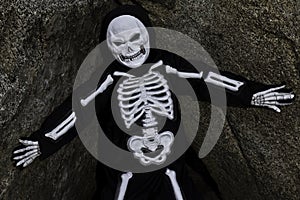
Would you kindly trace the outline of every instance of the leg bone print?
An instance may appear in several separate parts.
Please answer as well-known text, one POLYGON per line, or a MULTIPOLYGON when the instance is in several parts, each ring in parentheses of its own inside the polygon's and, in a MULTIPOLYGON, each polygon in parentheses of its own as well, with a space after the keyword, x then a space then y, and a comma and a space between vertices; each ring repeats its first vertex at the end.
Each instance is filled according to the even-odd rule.
POLYGON ((259 106, 267 107, 276 111, 277 112, 281 112, 280 108, 277 107, 280 106, 289 105, 292 103, 288 102, 283 103, 278 101, 291 100, 294 98, 294 94, 290 93, 282 92, 278 92, 282 89, 285 88, 285 85, 282 86, 273 88, 260 92, 257 93, 253 95, 251 102, 252 105, 259 106))
MULTIPOLYGON (((168 177, 170 179, 171 183, 174 193, 176 200, 183 200, 183 196, 176 177, 176 172, 167 168, 165 173, 168 177)), ((117 191, 117 195, 116 193, 117 200, 122 200, 124 199, 128 184, 133 175, 131 172, 128 172, 121 175, 121 184, 118 190, 117 191)))
POLYGON ((183 200, 183 197, 178 183, 176 177, 176 172, 172 170, 168 169, 167 169, 165 173, 169 178, 171 182, 174 192, 176 200, 183 200))
POLYGON ((117 199, 118 200, 123 200, 125 196, 126 190, 130 179, 132 178, 133 174, 131 172, 127 172, 127 173, 121 175, 121 179, 122 181, 119 189, 119 193, 117 199))
POLYGON ((127 77, 119 86, 117 90, 120 110, 121 112, 121 116, 128 130, 131 126, 131 125, 144 116, 142 120, 144 129, 143 130, 143 136, 132 136, 128 141, 128 148, 134 152, 135 158, 138 158, 143 165, 156 164, 162 164, 166 159, 166 155, 170 153, 170 148, 174 140, 174 136, 172 132, 168 131, 158 134, 157 129, 158 122, 153 114, 166 117, 173 120, 173 103, 166 79, 158 72, 151 70, 163 64, 161 60, 159 62, 153 65, 147 73, 140 77, 137 77, 130 74, 119 72, 115 72, 114 75, 124 76, 127 77))

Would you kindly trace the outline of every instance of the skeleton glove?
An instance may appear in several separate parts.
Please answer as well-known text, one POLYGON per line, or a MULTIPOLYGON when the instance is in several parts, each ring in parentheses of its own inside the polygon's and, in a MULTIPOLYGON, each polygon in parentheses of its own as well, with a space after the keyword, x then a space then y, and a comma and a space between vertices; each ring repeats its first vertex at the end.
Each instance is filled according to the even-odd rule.
POLYGON ((274 110, 277 112, 281 112, 280 108, 278 106, 290 105, 291 104, 293 99, 294 99, 294 94, 290 91, 286 89, 285 90, 285 85, 282 85, 282 86, 270 88, 270 89, 259 92, 254 94, 252 97, 251 101, 251 105, 258 106, 266 107, 274 110))
POLYGON ((16 150, 13 151, 13 160, 17 161, 16 162, 16 166, 20 166, 25 167, 32 163, 35 159, 36 158, 41 155, 40 147, 38 141, 25 140, 19 139, 19 141, 21 144, 21 146, 17 147, 16 150))

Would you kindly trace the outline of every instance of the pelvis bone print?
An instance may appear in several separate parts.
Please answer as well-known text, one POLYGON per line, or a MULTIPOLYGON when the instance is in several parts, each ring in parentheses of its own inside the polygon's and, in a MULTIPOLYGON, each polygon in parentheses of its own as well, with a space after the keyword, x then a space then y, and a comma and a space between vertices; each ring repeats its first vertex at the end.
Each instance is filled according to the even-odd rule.
POLYGON ((143 136, 132 136, 128 141, 128 147, 134 154, 135 158, 139 159, 142 164, 144 165, 157 164, 157 165, 162 164, 166 160, 167 156, 171 151, 171 147, 174 141, 174 136, 172 132, 168 131, 158 134, 155 128, 150 128, 143 131, 147 132, 151 132, 150 134, 146 134, 143 136))

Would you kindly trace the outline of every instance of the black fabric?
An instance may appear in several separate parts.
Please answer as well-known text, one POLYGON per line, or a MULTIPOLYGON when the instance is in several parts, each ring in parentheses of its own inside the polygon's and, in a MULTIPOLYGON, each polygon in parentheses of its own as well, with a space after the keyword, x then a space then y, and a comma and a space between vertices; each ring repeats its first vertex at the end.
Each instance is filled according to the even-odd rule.
MULTIPOLYGON (((134 174, 130 180, 125 194, 125 200, 158 200, 162 199, 171 200, 175 200, 174 191, 169 178, 165 173, 167 168, 164 168, 153 172, 134 174)), ((98 163, 97 168, 97 179, 98 187, 93 199, 98 200, 114 199, 117 193, 117 189, 120 185, 122 172, 109 168, 101 163, 98 163)), ((168 166, 169 169, 176 171, 176 177, 179 185, 181 189, 182 194, 185 200, 199 200, 203 199, 201 195, 197 189, 188 175, 187 169, 185 163, 185 156, 183 156, 172 164, 168 166)))
MULTIPOLYGON (((150 173, 134 174, 129 183, 126 193, 125 199, 132 200, 175 199, 174 192, 169 179, 165 174, 166 168, 150 173)), ((44 134, 50 131, 60 124, 72 111, 72 101, 70 97, 62 104, 48 117, 39 130, 32 134, 29 138, 38 141, 40 145, 42 154, 40 158, 44 159, 54 153, 64 145, 68 143, 75 137, 77 133, 74 127, 56 141, 46 137, 44 134)), ((110 100, 119 77, 114 77, 114 83, 107 88, 104 92, 96 97, 96 108, 98 120, 101 126, 111 141, 120 147, 127 150, 127 141, 130 136, 125 133, 117 126, 112 114, 110 100)), ((120 179, 122 172, 112 169, 98 162, 97 169, 97 190, 94 199, 102 199, 107 200, 115 198, 117 188, 120 183, 120 179)), ((251 97, 255 93, 271 87, 254 82, 228 72, 221 71, 221 74, 233 79, 242 81, 244 84, 238 92, 234 92, 226 90, 227 100, 228 104, 232 106, 250 106, 251 97)), ((198 200, 203 198, 197 191, 191 180, 187 175, 185 155, 167 167, 176 171, 177 179, 185 199, 192 200, 198 200)), ((179 71, 186 72, 197 72, 197 70, 188 62, 182 58, 169 52, 155 49, 151 49, 149 57, 145 63, 155 63, 160 60, 165 64, 175 68, 179 71)), ((125 14, 135 16, 144 23, 146 27, 150 27, 151 23, 145 10, 138 6, 122 6, 110 12, 105 18, 102 24, 102 30, 100 36, 100 41, 105 40, 107 28, 111 20, 118 16, 125 14)), ((205 82, 201 79, 189 79, 188 81, 196 92, 198 100, 205 101, 210 101, 210 96, 205 82)), ((176 96, 172 95, 174 103, 175 120, 168 120, 162 130, 170 130, 176 135, 180 121, 180 108, 176 96)), ((99 77, 99 86, 103 82, 108 74, 112 75, 114 71, 126 72, 130 69, 115 61, 106 69, 102 77, 99 77)), ((200 61, 196 61, 204 72, 204 78, 208 72, 214 70, 200 61)), ((199 158, 193 156, 194 160, 189 157, 189 163, 192 163, 199 158)), ((170 81, 170 84, 176 87, 176 82, 170 81)), ((154 45, 154 38, 151 38, 152 48, 154 45)), ((166 77, 173 75, 162 74, 166 77)), ((153 37, 155 33, 149 33, 153 37)), ((185 94, 183 89, 182 94, 185 94)), ((87 116, 87 122, 89 117, 87 116)))
MULTIPOLYGON (((33 133, 28 137, 22 137, 22 139, 27 139, 33 141, 38 141, 39 143, 41 154, 39 157, 40 159, 44 159, 48 157, 59 150, 60 148, 66 144, 68 144, 71 140, 77 136, 77 132, 75 128, 76 127, 71 128, 68 132, 61 137, 56 140, 54 140, 48 137, 45 137, 45 134, 49 132, 59 125, 62 122, 72 113, 72 96, 69 96, 60 106, 56 107, 52 113, 47 118, 43 123, 39 129, 33 133)), ((14 151, 19 149, 24 148, 24 145, 20 145, 14 149, 14 151)))
MULTIPOLYGON (((168 178, 165 174, 166 168, 155 172, 140 174, 134 174, 133 178, 129 180, 129 185, 126 191, 126 199, 175 199, 173 190, 171 186, 168 178)), ((122 131, 118 126, 111 111, 111 96, 116 86, 119 77, 113 76, 115 81, 102 93, 96 97, 96 107, 98 120, 102 128, 113 143, 123 149, 128 150, 127 145, 127 141, 130 136, 122 131)), ((122 172, 117 171, 99 163, 97 169, 97 177, 98 189, 94 199, 112 199, 116 193, 122 172), (102 185, 104 181, 106 184, 102 185)), ((257 87, 264 88, 268 86, 257 83, 253 84, 245 78, 226 72, 220 72, 224 75, 244 82, 246 84, 237 92, 227 91, 228 104, 235 106, 249 106, 252 95, 251 92, 254 91, 251 87, 255 88, 256 91, 260 89, 257 87)), ((169 65, 175 68, 179 71, 186 72, 197 72, 195 67, 179 56, 163 50, 151 49, 150 55, 145 64, 150 63, 155 63, 162 60, 165 65, 169 65)), ((177 179, 184 195, 186 200, 201 199, 201 196, 193 185, 186 171, 185 160, 186 155, 183 156, 167 168, 175 170, 177 175, 177 179)), ((201 79, 189 79, 189 82, 197 94, 198 100, 209 101, 209 93, 205 82, 201 79)), ((180 123, 180 109, 176 97, 173 96, 175 115, 175 120, 167 120, 165 126, 160 132, 168 130, 176 134, 180 123)), ((100 80, 99 86, 108 74, 113 74, 114 71, 126 72, 130 70, 117 62, 113 62, 106 70, 103 76, 100 80)), ((196 62, 201 64, 204 74, 214 70, 200 62, 196 62)), ((161 73, 168 80, 168 76, 174 76, 164 72, 165 67, 161 67, 161 73)), ((189 156, 189 163, 197 162, 197 158, 189 156)), ((145 65, 143 71, 148 71, 150 65, 145 65)), ((169 83, 176 87, 176 82, 170 81, 169 83)), ((130 74, 134 75, 135 70, 131 70, 130 74)), ((179 92, 184 95, 184 90, 179 92)))

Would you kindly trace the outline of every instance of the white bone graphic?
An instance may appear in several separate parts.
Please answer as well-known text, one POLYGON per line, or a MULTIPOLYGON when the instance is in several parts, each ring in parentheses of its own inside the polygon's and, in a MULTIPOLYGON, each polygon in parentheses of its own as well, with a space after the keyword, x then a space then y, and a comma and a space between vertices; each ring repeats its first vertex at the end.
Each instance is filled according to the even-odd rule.
POLYGON ((50 138, 54 140, 56 140, 63 135, 71 128, 74 126, 76 119, 75 112, 72 112, 68 118, 66 119, 60 124, 50 132, 46 133, 45 136, 50 138))
POLYGON ((204 80, 205 82, 209 83, 234 91, 238 91, 240 86, 244 85, 244 83, 239 81, 235 80, 229 78, 213 72, 209 72, 207 76, 204 80))
POLYGON ((23 165, 23 167, 25 167, 32 163, 34 159, 41 155, 40 149, 39 145, 37 141, 23 140, 19 139, 19 142, 25 146, 24 148, 14 151, 13 154, 23 153, 24 152, 25 154, 18 156, 14 156, 13 159, 15 160, 19 160, 16 165, 17 166, 23 165))
POLYGON ((106 90, 107 87, 113 83, 113 77, 112 79, 111 75, 108 75, 106 79, 101 85, 98 89, 85 99, 81 99, 81 104, 82 106, 86 106, 91 101, 99 94, 106 90))
POLYGON ((150 127, 156 125, 155 117, 151 114, 153 113, 173 119, 173 103, 167 82, 163 76, 158 72, 150 71, 141 77, 136 77, 132 75, 120 72, 115 72, 114 75, 120 75, 128 77, 128 79, 124 80, 119 86, 117 90, 118 94, 119 106, 121 111, 121 115, 124 121, 127 128, 128 128, 145 114, 147 118, 142 121, 144 122, 143 127, 150 127))
MULTIPOLYGON (((234 91, 238 91, 240 86, 244 85, 244 83, 227 77, 213 72, 209 72, 207 76, 204 80, 205 82, 209 83, 234 91)), ((190 78, 201 79, 203 76, 203 72, 201 71, 200 73, 182 72, 178 71, 178 70, 167 65, 166 68, 166 73, 171 74, 176 74, 178 77, 183 78, 190 78)))
POLYGON ((167 169, 165 173, 170 179, 173 189, 175 194, 176 200, 183 200, 183 197, 179 186, 176 178, 176 172, 172 170, 168 169, 167 169))
POLYGON ((202 71, 199 73, 182 72, 180 72, 178 70, 167 65, 166 68, 166 73, 171 74, 175 74, 179 77, 182 78, 192 78, 201 79, 203 75, 203 72, 202 71))
POLYGON ((251 105, 268 107, 276 111, 277 112, 281 112, 280 108, 278 106, 290 105, 292 103, 282 103, 277 100, 289 100, 294 98, 294 94, 291 93, 277 92, 279 90, 285 88, 285 85, 282 86, 273 88, 263 91, 259 92, 253 95, 251 102, 251 105))
POLYGON ((154 70, 154 69, 163 65, 163 64, 162 60, 159 60, 158 62, 151 66, 149 70, 150 72, 154 70))
MULTIPOLYGON (((12 159, 16 160, 20 160, 16 165, 16 166, 23 165, 24 168, 34 161, 34 159, 41 155, 40 148, 38 141, 24 140, 19 140, 19 142, 26 146, 25 147, 20 149, 13 152, 13 154, 17 154, 22 153, 24 155, 16 156, 12 159)), ((66 119, 50 132, 46 133, 45 136, 50 138, 54 140, 56 140, 66 133, 66 132, 74 126, 76 119, 75 112, 72 112, 66 119)))
POLYGON ((121 183, 119 194, 117 198, 117 200, 123 200, 127 189, 128 183, 129 181, 132 177, 133 176, 131 172, 127 172, 127 173, 121 175, 122 182, 121 183))
POLYGON ((151 66, 147 73, 140 77, 135 76, 124 72, 115 72, 114 75, 128 77, 119 86, 117 90, 120 110, 121 112, 121 116, 124 121, 126 128, 130 128, 132 124, 141 119, 143 123, 143 136, 132 136, 127 143, 128 149, 132 151, 134 155, 134 157, 140 160, 141 164, 146 165, 155 164, 159 165, 165 162, 167 156, 171 151, 171 147, 174 141, 174 136, 172 132, 168 131, 158 134, 157 127, 158 123, 155 118, 154 114, 172 119, 174 119, 173 102, 167 81, 159 72, 153 70, 163 64, 161 60, 151 66))
MULTIPOLYGON (((155 132, 151 133, 146 133, 144 137, 140 136, 132 136, 128 141, 128 147, 132 152, 133 150, 135 158, 139 159, 141 163, 141 164, 146 165, 154 164, 158 165, 163 163, 166 159, 167 155, 171 153, 171 147, 174 141, 174 136, 172 132, 168 131, 162 132, 164 133, 157 134, 156 129, 155 132), (155 152, 160 145, 162 150, 157 156, 156 156, 152 158, 152 157, 145 155, 145 153, 141 150, 144 149, 142 148, 152 150, 150 151, 155 152)), ((143 131, 146 132, 148 131, 143 131)))

